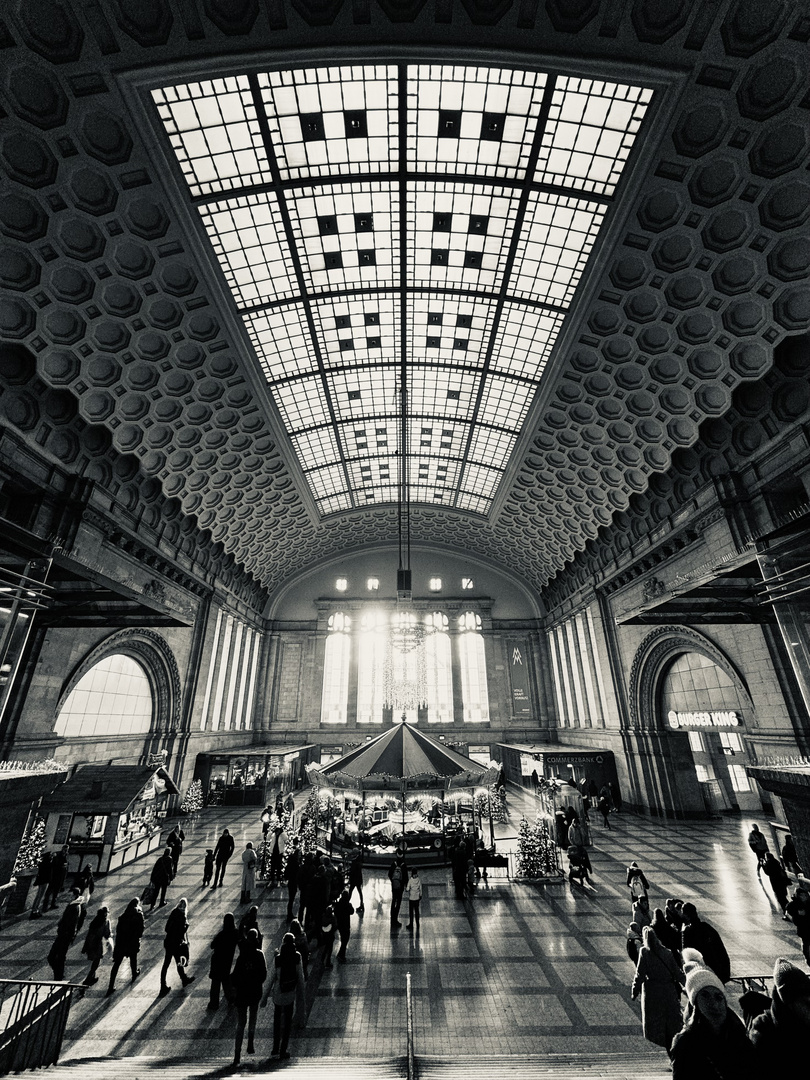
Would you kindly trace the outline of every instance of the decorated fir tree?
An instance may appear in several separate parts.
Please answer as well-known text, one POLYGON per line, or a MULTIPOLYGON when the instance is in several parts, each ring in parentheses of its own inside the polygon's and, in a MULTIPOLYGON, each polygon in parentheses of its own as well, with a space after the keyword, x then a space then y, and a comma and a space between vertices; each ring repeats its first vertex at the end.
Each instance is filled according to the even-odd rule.
POLYGON ((192 781, 180 806, 180 811, 185 814, 195 814, 203 808, 203 792, 202 781, 198 779, 192 781))
POLYGON ((508 819, 506 796, 504 788, 493 785, 490 790, 491 809, 493 820, 499 823, 506 823, 508 819))
POLYGON ((32 823, 22 841, 14 864, 13 875, 33 870, 37 868, 45 847, 45 823, 44 819, 37 817, 32 823))
POLYGON ((534 879, 558 875, 557 850, 546 822, 541 820, 531 825, 524 816, 520 823, 518 837, 518 854, 516 876, 534 879))
POLYGON ((315 852, 317 844, 317 821, 319 810, 319 801, 318 790, 313 786, 306 803, 299 816, 299 828, 297 834, 299 836, 302 853, 315 852))

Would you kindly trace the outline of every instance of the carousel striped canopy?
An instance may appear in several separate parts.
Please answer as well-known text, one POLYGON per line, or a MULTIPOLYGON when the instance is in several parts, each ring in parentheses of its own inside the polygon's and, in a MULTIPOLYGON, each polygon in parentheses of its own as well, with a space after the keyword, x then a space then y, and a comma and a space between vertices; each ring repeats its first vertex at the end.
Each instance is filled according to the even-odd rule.
POLYGON ((325 766, 308 767, 310 782, 321 787, 356 788, 366 790, 397 790, 403 787, 451 788, 493 784, 498 771, 458 753, 406 722, 398 722, 391 728, 325 766))

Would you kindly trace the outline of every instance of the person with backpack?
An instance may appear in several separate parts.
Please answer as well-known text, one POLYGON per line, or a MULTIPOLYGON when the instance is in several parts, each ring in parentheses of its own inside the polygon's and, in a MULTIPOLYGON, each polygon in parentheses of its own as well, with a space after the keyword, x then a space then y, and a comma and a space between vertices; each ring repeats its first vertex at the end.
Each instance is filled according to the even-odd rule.
POLYGON ((277 1056, 282 1060, 289 1058, 288 1048, 297 993, 303 986, 303 974, 301 957, 296 949, 294 936, 290 933, 286 933, 275 955, 271 979, 261 1004, 266 1005, 271 995, 274 1006, 273 1043, 271 1056, 277 1056))
POLYGON ((258 931, 252 927, 240 944, 238 957, 234 966, 232 975, 238 1019, 235 1040, 234 1066, 239 1066, 241 1059, 241 1052, 244 1034, 247 1025, 247 1054, 255 1053, 254 1041, 259 1005, 262 998, 262 988, 267 976, 267 967, 265 958, 260 946, 258 931))
POLYGON ((400 927, 401 923, 398 918, 408 873, 407 867, 403 854, 398 854, 392 862, 388 871, 388 877, 391 884, 391 892, 392 898, 390 916, 391 928, 400 927))
POLYGON ((632 861, 627 869, 626 883, 630 893, 631 906, 642 897, 648 898, 649 885, 645 875, 636 862, 632 861))
POLYGON ((116 927, 112 964, 107 995, 111 996, 115 989, 115 980, 124 958, 129 958, 133 983, 140 973, 137 961, 141 942, 145 929, 145 918, 140 899, 136 896, 129 903, 123 914, 119 917, 116 927))

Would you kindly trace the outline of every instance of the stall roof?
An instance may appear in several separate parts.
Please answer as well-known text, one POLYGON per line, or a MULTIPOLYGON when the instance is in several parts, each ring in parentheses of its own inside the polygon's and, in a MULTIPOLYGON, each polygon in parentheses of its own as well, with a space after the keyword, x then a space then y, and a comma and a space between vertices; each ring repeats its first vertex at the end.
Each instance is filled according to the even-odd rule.
POLYGON ((590 757, 596 754, 613 754, 613 751, 602 748, 582 748, 576 749, 556 744, 520 744, 496 743, 497 746, 525 753, 561 756, 568 756, 574 759, 584 756, 590 757))
POLYGON ((111 815, 124 812, 143 790, 152 777, 156 776, 166 783, 166 794, 180 794, 179 790, 164 768, 144 765, 85 765, 79 767, 73 775, 42 801, 41 810, 48 813, 59 812, 88 812, 111 815))

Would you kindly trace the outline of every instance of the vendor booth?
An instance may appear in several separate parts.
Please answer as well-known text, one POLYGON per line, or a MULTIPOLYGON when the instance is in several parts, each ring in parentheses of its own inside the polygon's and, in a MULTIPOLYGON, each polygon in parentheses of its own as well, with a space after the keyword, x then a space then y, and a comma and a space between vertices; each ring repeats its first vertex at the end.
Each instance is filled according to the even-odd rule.
POLYGON ((196 761, 194 777, 202 782, 206 805, 247 806, 263 806, 274 801, 276 794, 298 790, 304 782, 306 765, 318 756, 318 748, 313 744, 297 746, 252 746, 199 754, 196 761))
POLYGON ((339 849, 359 847, 366 855, 391 857, 394 851, 426 851, 443 857, 447 844, 463 836, 479 835, 482 815, 481 805, 499 774, 498 766, 483 765, 454 751, 402 720, 381 734, 325 766, 310 764, 306 771, 312 785, 318 789, 327 808, 327 818, 319 814, 319 840, 339 849))
POLYGON ((165 768, 145 765, 86 765, 78 767, 72 777, 58 787, 43 800, 39 812, 45 819, 45 843, 47 848, 56 849, 68 846, 70 874, 85 865, 90 865, 95 874, 104 874, 146 854, 161 846, 161 824, 168 796, 180 794, 165 768))
POLYGON ((613 751, 597 749, 590 750, 570 749, 557 745, 539 744, 496 744, 493 748, 493 757, 503 765, 505 775, 508 780, 526 788, 533 788, 533 774, 550 779, 559 778, 563 781, 572 781, 580 791, 592 798, 604 787, 614 785, 618 792, 618 780, 613 751))

